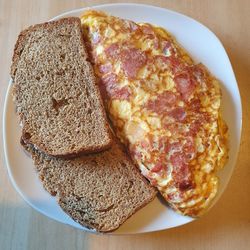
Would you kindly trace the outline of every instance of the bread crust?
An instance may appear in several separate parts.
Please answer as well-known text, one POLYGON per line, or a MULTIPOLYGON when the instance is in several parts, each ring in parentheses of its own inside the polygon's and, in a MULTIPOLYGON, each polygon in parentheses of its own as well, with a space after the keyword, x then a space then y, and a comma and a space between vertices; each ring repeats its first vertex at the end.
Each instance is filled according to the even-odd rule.
POLYGON ((74 220, 83 226, 96 231, 104 233, 116 230, 129 218, 139 210, 145 206, 154 199, 157 193, 156 189, 150 185, 144 177, 139 173, 138 169, 127 154, 125 148, 115 138, 112 148, 106 151, 99 153, 68 160, 60 159, 46 155, 21 141, 22 145, 27 152, 31 154, 40 179, 44 187, 51 195, 56 197, 58 203, 64 212, 70 216, 74 220), (102 195, 107 194, 107 196, 99 198, 99 190, 110 188, 111 182, 113 195, 109 191, 105 191, 102 195), (133 192, 127 191, 129 180, 134 180, 133 192), (88 188, 80 192, 75 190, 83 190, 75 183, 81 183, 88 188), (106 177, 108 178, 106 183, 101 186, 102 182, 101 180, 106 177), (105 210, 98 212, 103 205, 109 207, 105 210), (115 173, 115 175, 109 176, 110 173, 115 173), (113 205, 109 208, 111 200, 113 205), (89 179, 89 173, 93 173, 89 179), (97 162, 94 167, 93 162, 97 162), (77 182, 74 178, 79 178, 77 182), (118 209, 120 213, 116 214, 118 209), (113 156, 113 161, 110 160, 113 156), (101 163, 106 165, 99 165, 101 163), (115 180, 118 176, 120 178, 115 180))
MULTIPOLYGON (((104 144, 101 137, 99 144, 91 145, 83 145, 79 150, 79 148, 61 152, 56 152, 49 150, 46 144, 41 143, 42 141, 34 140, 25 136, 29 131, 29 124, 23 120, 23 113, 19 113, 20 119, 23 125, 21 138, 24 140, 26 144, 30 144, 47 154, 53 156, 66 158, 70 158, 94 152, 99 152, 103 150, 106 150, 112 146, 111 132, 108 124, 107 117, 102 99, 95 75, 91 64, 88 60, 87 56, 86 47, 84 43, 83 36, 81 36, 80 39, 84 52, 85 53, 78 56, 85 57, 86 63, 88 70, 92 76, 90 76, 94 86, 95 86, 95 97, 99 103, 100 116, 103 121, 102 127, 103 126, 106 134, 105 135, 106 140, 104 144)), ((18 67, 18 63, 21 57, 24 47, 28 40, 31 34, 35 31, 41 29, 52 29, 56 26, 67 23, 75 24, 77 22, 80 31, 81 33, 81 22, 79 18, 75 17, 71 17, 67 18, 63 18, 57 21, 48 22, 31 26, 20 33, 16 42, 12 59, 11 72, 11 76, 14 82, 13 93, 12 92, 15 101, 18 94, 18 84, 15 80, 16 71, 18 67)))

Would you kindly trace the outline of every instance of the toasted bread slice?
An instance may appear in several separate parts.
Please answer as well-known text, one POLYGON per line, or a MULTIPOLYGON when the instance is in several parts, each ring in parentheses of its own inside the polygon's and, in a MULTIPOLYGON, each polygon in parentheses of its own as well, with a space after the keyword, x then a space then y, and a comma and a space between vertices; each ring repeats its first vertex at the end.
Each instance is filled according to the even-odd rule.
POLYGON ((47 23, 35 25, 21 32, 15 47, 11 72, 14 83, 14 89, 13 94, 17 110, 23 125, 22 132, 22 138, 26 143, 34 145, 35 147, 49 155, 67 157, 85 153, 101 151, 111 146, 111 138, 102 101, 91 64, 88 61, 87 54, 82 37, 80 18, 70 17, 47 23))
POLYGON ((121 224, 138 210, 154 199, 156 195, 156 191, 143 177, 127 155, 122 146, 115 141, 110 149, 100 153, 88 155, 73 159, 64 159, 48 156, 28 145, 24 145, 25 149, 31 153, 34 163, 44 187, 50 194, 57 197, 59 204, 64 211, 76 221, 82 225, 100 232, 105 232, 112 231, 118 228, 121 224))

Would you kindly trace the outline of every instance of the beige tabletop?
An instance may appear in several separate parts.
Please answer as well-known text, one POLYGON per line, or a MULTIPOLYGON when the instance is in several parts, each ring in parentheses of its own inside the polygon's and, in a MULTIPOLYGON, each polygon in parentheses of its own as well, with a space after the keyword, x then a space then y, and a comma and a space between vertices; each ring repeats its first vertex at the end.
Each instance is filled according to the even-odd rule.
MULTIPOLYGON (((124 236, 95 235, 86 233, 54 221, 42 215, 28 206, 17 193, 12 186, 7 174, 3 152, 2 134, 1 132, 0 153, 1 158, 0 173, 0 249, 6 250, 11 249, 61 249, 115 249, 199 249, 250 249, 250 72, 250 2, 246 0, 220 0, 216 1, 182 0, 149 0, 147 1, 134 1, 134 2, 151 4, 177 11, 192 17, 206 25, 217 35, 224 45, 232 63, 241 93, 243 108, 243 130, 241 148, 237 164, 231 180, 223 196, 211 211, 200 219, 190 224, 181 227, 159 232, 138 235, 124 236)), ((0 107, 2 116, 3 105, 9 78, 9 71, 13 47, 19 32, 29 25, 45 21, 65 11, 77 8, 111 2, 117 3, 126 1, 105 1, 55 0, 51 1, 47 0, 40 1, 26 0, 0 0, 0 86, 1 100, 0 107)))

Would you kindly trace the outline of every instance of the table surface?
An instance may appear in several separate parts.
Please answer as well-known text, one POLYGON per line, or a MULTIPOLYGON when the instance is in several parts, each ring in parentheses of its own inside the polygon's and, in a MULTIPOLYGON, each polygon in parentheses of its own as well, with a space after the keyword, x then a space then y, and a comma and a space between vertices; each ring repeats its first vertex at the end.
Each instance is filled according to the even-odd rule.
MULTIPOLYGON (((250 4, 248 0, 223 0, 215 1, 205 0, 201 1, 195 0, 180 1, 149 0, 147 1, 132 1, 134 2, 150 4, 174 10, 190 16, 206 25, 217 35, 224 45, 232 63, 241 93, 243 108, 243 130, 240 153, 236 167, 228 187, 222 197, 212 210, 202 218, 190 224, 181 227, 159 232, 137 235, 123 236, 95 235, 86 233, 54 221, 40 214, 28 206, 20 197, 14 189, 7 175, 3 151, 2 134, 1 132, 0 154, 0 249, 61 249, 142 249, 146 250, 151 249, 250 249, 250 138, 250 100, 248 96, 250 92, 250 13, 250 4)), ((83 1, 77 0, 71 1, 63 0, 45 1, 19 0, 0 0, 0 89, 1 97, 0 102, 1 116, 9 78, 9 71, 13 49, 18 33, 24 28, 32 24, 43 22, 65 11, 86 6, 108 3, 108 1, 83 1)), ((125 1, 112 1, 116 3, 125 1)))

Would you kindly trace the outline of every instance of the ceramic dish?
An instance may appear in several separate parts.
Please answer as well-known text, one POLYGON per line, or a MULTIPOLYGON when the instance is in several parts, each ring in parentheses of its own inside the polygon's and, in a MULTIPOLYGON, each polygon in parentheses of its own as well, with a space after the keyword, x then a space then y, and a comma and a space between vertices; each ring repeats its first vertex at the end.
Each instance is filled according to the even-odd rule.
MULTIPOLYGON (((147 22, 165 28, 173 34, 177 40, 189 53, 195 61, 201 62, 221 81, 223 94, 222 105, 223 116, 229 128, 230 140, 230 145, 229 160, 224 169, 219 172, 220 184, 218 194, 211 207, 216 203, 224 191, 232 174, 236 162, 240 142, 242 118, 242 114, 241 101, 237 84, 229 59, 220 41, 208 28, 196 21, 186 16, 169 10, 151 6, 134 4, 111 4, 92 7, 94 9, 104 11, 112 15, 132 20, 136 22, 147 22)), ((63 212, 57 204, 55 198, 51 197, 43 188, 36 173, 31 159, 23 150, 19 142, 21 132, 18 119, 12 99, 11 92, 12 85, 10 80, 8 91, 6 97, 3 118, 3 134, 6 163, 11 181, 18 192, 28 204, 41 213, 53 219, 80 229, 88 230, 75 222, 63 212)), ((112 234, 127 234, 149 232, 166 229, 182 225, 195 219, 185 216, 181 216, 165 205, 159 197, 138 212, 129 219, 116 231, 112 234)), ((86 8, 66 12, 52 19, 55 20, 63 17, 74 16, 80 16, 86 8)))

